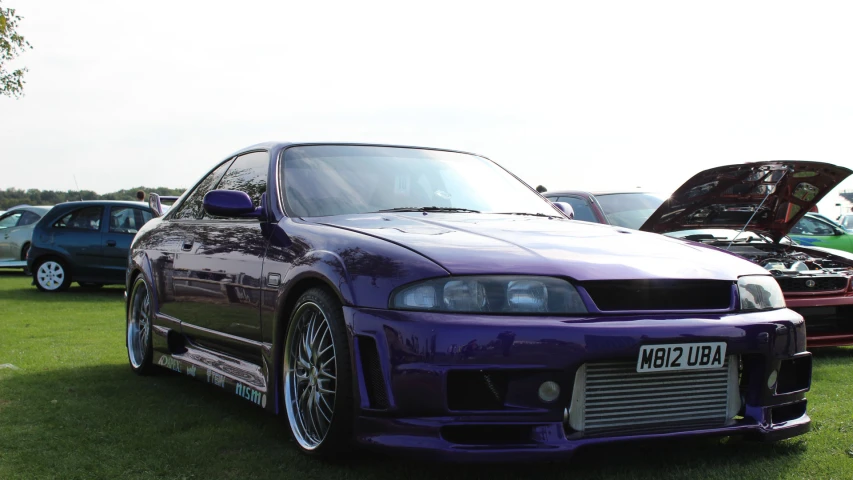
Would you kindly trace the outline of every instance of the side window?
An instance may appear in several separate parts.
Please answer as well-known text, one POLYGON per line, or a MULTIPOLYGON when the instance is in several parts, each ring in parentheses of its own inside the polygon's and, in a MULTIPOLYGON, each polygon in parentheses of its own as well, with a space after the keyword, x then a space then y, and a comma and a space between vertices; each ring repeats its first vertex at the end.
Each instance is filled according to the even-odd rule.
POLYGON ((206 193, 215 187, 224 173, 232 162, 230 160, 225 162, 215 169, 204 178, 188 196, 171 218, 176 219, 198 219, 202 217, 203 213, 203 198, 206 193))
POLYGON ((248 194, 252 199, 255 205, 259 205, 261 196, 266 190, 269 161, 270 157, 268 152, 255 152, 238 157, 225 174, 216 189, 243 191, 248 194))
POLYGON ((822 222, 809 217, 803 217, 792 229, 791 233, 802 235, 834 235, 834 230, 830 226, 822 222))
POLYGON ((20 226, 29 225, 37 222, 41 217, 37 214, 29 211, 24 211, 16 226, 20 226))
POLYGON ((103 212, 103 207, 96 206, 77 209, 65 215, 55 222, 52 227, 62 229, 72 229, 96 231, 100 230, 100 223, 103 212))
POLYGON ((229 169, 224 175, 216 188, 222 190, 232 190, 241 191, 247 193, 252 200, 255 206, 259 206, 262 194, 266 191, 267 183, 267 179, 270 157, 268 152, 253 152, 237 157, 229 169))
POLYGON ((152 218, 151 212, 142 210, 137 208, 127 207, 111 207, 109 231, 115 233, 127 233, 134 234, 148 221, 152 218))
POLYGON ((6 228, 16 226, 18 221, 22 215, 22 212, 11 212, 13 213, 8 213, 0 217, 0 228, 6 228))
POLYGON ((596 217, 588 201, 584 198, 572 196, 566 196, 562 197, 559 197, 558 201, 569 203, 572 207, 574 211, 574 219, 577 220, 598 223, 600 222, 596 217))

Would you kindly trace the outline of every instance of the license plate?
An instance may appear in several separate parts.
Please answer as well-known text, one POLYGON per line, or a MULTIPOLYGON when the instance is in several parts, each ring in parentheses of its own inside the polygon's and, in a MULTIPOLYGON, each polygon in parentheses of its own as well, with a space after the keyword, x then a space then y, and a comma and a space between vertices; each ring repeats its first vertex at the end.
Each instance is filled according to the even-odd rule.
POLYGON ((669 371, 684 370, 721 368, 724 364, 726 352, 726 342, 710 342, 708 343, 668 344, 660 345, 648 345, 642 346, 638 357, 636 372, 642 372, 669 371))

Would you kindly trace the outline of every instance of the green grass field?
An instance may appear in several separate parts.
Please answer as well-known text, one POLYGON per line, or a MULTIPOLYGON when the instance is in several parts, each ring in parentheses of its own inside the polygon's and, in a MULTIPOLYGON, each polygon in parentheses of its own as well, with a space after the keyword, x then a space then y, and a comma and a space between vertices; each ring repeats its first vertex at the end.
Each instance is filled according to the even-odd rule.
POLYGON ((583 450, 569 463, 488 466, 480 465, 439 465, 364 454, 342 462, 322 462, 299 454, 281 420, 240 399, 183 376, 165 374, 143 378, 130 373, 124 345, 123 291, 119 286, 87 291, 75 285, 67 293, 41 294, 22 274, 0 270, 0 364, 13 364, 20 370, 0 369, 0 479, 36 478, 81 479, 153 478, 196 479, 293 479, 418 480, 595 478, 638 479, 706 478, 713 479, 853 479, 853 348, 826 349, 815 353, 813 388, 808 396, 814 430, 804 436, 774 444, 751 443, 734 438, 627 444, 583 450))

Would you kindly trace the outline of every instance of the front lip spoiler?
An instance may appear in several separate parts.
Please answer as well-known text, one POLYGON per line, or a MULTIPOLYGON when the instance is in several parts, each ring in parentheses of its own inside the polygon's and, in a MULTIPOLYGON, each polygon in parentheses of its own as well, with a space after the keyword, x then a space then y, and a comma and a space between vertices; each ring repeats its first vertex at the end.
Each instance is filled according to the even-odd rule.
POLYGON ((774 425, 763 425, 756 422, 699 430, 612 437, 595 437, 568 441, 563 435, 563 423, 537 424, 536 429, 542 442, 538 443, 502 445, 463 445, 450 443, 441 437, 439 421, 428 419, 400 419, 360 416, 357 421, 359 431, 376 432, 357 435, 356 442, 365 448, 412 457, 452 462, 492 463, 527 462, 550 460, 569 460, 578 449, 599 445, 627 444, 646 441, 729 436, 742 436, 746 441, 773 442, 805 434, 810 430, 811 418, 805 414, 799 418, 774 425), (421 435, 413 435, 412 428, 420 430, 421 435), (380 432, 393 432, 386 435, 380 432))

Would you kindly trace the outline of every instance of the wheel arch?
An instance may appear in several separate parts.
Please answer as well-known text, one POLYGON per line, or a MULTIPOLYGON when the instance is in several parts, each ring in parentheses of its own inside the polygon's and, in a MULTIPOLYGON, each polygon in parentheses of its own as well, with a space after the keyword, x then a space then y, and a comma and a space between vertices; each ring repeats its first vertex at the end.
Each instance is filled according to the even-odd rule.
POLYGON ((285 336, 290 322, 290 317, 297 302, 304 293, 314 288, 319 288, 327 291, 340 301, 342 305, 348 304, 342 294, 329 278, 315 273, 311 274, 307 273, 287 282, 288 287, 279 294, 279 298, 275 313, 273 327, 273 340, 272 359, 274 363, 274 378, 271 382, 275 389, 275 412, 278 416, 283 413, 283 387, 282 374, 285 336))

